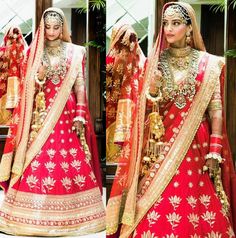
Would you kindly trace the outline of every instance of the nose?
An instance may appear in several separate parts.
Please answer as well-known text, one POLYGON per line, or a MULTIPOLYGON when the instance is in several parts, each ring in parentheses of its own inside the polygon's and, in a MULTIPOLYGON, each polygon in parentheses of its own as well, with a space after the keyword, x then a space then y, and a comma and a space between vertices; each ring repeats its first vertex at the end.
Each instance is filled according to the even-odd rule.
POLYGON ((166 26, 166 30, 170 32, 172 31, 172 26, 173 25, 169 24, 166 26))
POLYGON ((49 30, 49 35, 54 35, 54 29, 52 28, 50 29, 49 30))

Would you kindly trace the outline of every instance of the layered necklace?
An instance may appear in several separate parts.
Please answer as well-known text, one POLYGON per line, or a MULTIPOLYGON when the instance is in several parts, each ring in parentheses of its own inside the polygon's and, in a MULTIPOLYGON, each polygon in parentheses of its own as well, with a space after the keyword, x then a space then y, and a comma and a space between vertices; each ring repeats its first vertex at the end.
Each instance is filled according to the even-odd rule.
POLYGON ((195 50, 188 46, 189 47, 183 48, 171 48, 164 50, 160 57, 160 65, 164 80, 163 81, 162 89, 164 100, 168 101, 169 100, 174 101, 175 105, 180 109, 184 108, 187 103, 186 98, 190 101, 192 101, 194 96, 196 92, 196 78, 198 71, 198 65, 199 51, 195 50))
POLYGON ((54 85, 58 85, 59 84, 61 79, 65 77, 66 73, 66 47, 64 43, 59 39, 58 40, 52 41, 46 41, 46 45, 44 49, 43 60, 46 64, 47 69, 46 70, 46 79, 47 79, 51 80, 54 85))

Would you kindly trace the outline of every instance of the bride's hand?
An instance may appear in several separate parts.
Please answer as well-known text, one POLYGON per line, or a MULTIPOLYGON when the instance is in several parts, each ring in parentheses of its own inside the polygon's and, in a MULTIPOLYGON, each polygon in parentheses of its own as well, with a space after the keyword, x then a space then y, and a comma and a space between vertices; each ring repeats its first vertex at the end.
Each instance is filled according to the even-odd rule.
POLYGON ((83 122, 79 121, 75 121, 74 123, 73 121, 73 125, 72 130, 76 130, 74 131, 78 134, 81 134, 83 127, 83 122))
POLYGON ((46 66, 42 65, 41 65, 38 70, 38 78, 39 80, 43 80, 45 76, 46 70, 46 66))

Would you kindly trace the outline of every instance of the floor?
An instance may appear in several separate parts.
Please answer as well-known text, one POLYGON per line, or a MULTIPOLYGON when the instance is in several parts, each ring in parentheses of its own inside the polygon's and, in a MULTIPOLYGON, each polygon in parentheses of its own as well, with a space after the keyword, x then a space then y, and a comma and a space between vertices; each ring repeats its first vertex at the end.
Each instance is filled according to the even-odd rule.
MULTIPOLYGON (((102 232, 94 234, 92 234, 84 236, 78 236, 81 238, 105 238, 106 236, 106 235, 105 231, 102 232)), ((30 238, 30 236, 13 236, 5 234, 4 234, 0 232, 0 238, 5 237, 25 237, 30 238)), ((105 198, 106 193, 106 189, 104 187, 103 190, 103 197, 104 207, 106 202, 106 196, 105 198)), ((4 196, 2 189, 0 192, 0 205, 3 200, 4 196)), ((67 237, 69 237, 68 235, 67 237)))

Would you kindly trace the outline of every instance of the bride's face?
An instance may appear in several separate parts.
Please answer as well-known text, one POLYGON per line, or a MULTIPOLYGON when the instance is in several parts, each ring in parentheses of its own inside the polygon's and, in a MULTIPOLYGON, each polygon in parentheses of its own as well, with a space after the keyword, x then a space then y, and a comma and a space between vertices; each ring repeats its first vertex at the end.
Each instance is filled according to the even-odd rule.
POLYGON ((55 40, 59 38, 62 31, 62 26, 55 21, 54 22, 46 23, 45 24, 45 36, 47 40, 51 41, 55 40))
POLYGON ((182 16, 177 12, 170 9, 169 11, 168 8, 164 14, 163 22, 164 34, 167 41, 172 47, 185 47, 186 45, 186 35, 191 32, 191 25, 187 25, 185 19, 184 21, 182 16))
POLYGON ((184 23, 183 23, 181 19, 175 16, 173 17, 166 16, 163 21, 164 33, 166 39, 169 44, 178 47, 182 47, 186 46, 186 34, 189 30, 189 26, 188 26, 184 23))

